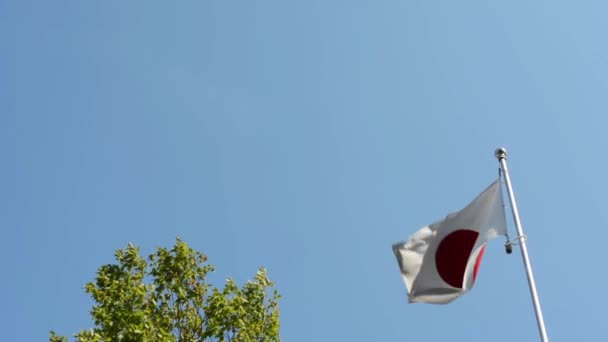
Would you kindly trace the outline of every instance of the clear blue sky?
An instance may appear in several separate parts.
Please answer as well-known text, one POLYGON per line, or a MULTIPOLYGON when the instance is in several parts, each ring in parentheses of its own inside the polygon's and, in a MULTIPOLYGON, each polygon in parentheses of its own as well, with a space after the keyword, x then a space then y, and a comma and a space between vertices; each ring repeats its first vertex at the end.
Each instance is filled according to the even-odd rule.
POLYGON ((0 318, 5 341, 43 341, 51 328, 66 335, 92 326, 87 313, 92 303, 82 289, 100 265, 113 261, 113 251, 133 241, 146 253, 158 246, 170 246, 177 235, 208 256, 217 269, 211 280, 219 286, 229 274, 240 283, 254 275, 258 266, 265 266, 283 295, 281 335, 285 341, 537 341, 536 326, 519 253, 505 256, 501 239, 489 245, 475 289, 449 306, 410 305, 390 246, 420 227, 464 206, 496 177, 498 165, 492 153, 498 145, 509 148, 509 163, 550 335, 553 341, 599 341, 605 336, 606 274, 603 267, 608 236, 606 137, 608 80, 607 9, 606 1, 304 1, 181 1, 173 3, 143 1, 0 1, 0 208, 2 273, 0 318))

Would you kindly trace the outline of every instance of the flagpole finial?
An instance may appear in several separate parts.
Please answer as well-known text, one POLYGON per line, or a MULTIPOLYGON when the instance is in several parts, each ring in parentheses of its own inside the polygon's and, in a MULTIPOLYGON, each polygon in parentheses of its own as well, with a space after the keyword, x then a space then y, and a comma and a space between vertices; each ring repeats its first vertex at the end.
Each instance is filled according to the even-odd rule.
POLYGON ((501 148, 497 148, 495 151, 495 155, 498 160, 505 159, 506 159, 507 153, 506 149, 502 147, 501 148))

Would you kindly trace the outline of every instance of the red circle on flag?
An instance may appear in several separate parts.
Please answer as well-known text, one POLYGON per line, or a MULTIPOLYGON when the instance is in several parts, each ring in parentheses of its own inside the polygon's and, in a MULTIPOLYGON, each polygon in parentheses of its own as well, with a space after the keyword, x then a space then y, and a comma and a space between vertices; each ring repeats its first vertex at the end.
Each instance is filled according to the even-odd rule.
POLYGON ((481 248, 481 249, 478 255, 477 256, 476 261, 474 266, 474 270, 473 279, 476 280, 481 263, 483 256, 485 252, 486 245, 484 244, 481 248))
MULTIPOLYGON (((449 285, 456 288, 463 288, 464 278, 467 264, 479 233, 472 230, 457 230, 444 237, 439 244, 435 253, 435 261, 437 270, 441 278, 449 285)), ((478 257, 476 264, 480 261, 478 257)), ((476 269, 479 267, 476 265, 476 269)))

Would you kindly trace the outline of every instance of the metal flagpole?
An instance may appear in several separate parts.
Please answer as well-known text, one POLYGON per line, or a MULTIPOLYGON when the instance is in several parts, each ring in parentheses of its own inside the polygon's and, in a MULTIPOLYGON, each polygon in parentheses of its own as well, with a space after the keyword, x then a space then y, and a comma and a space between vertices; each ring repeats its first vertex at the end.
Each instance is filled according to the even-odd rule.
POLYGON ((506 159, 506 149, 502 148, 498 148, 495 152, 496 157, 499 161, 505 181, 511 206, 513 216, 518 236, 522 258, 525 268, 531 296, 533 303, 540 335, 542 342, 548 342, 548 339, 542 312, 528 254, 526 243, 526 238, 523 232, 516 203, 513 192, 510 177, 507 166, 506 159))

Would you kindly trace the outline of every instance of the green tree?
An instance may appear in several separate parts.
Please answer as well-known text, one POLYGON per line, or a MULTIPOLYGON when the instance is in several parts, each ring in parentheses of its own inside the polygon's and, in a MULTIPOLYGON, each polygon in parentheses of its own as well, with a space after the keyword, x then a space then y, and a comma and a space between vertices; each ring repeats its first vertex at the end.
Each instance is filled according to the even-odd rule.
MULTIPOLYGON (((164 341, 187 342, 193 341, 242 342, 279 342, 279 314, 278 301, 280 297, 263 268, 259 269, 254 279, 240 287, 229 277, 223 289, 212 287, 207 281, 207 275, 214 270, 202 253, 195 251, 178 238, 172 249, 159 248, 146 259, 140 256, 139 249, 131 244, 115 253, 117 263, 101 266, 94 281, 86 284, 85 291, 92 296, 95 303, 90 313, 95 325, 92 329, 82 331, 74 335, 76 342, 135 342, 164 341)), ((50 331, 50 342, 65 342, 69 339, 50 331)))

